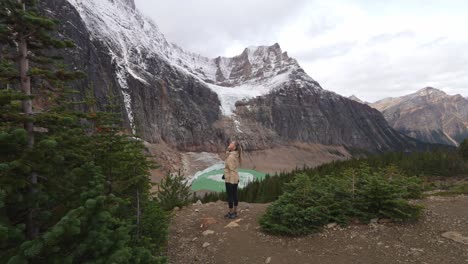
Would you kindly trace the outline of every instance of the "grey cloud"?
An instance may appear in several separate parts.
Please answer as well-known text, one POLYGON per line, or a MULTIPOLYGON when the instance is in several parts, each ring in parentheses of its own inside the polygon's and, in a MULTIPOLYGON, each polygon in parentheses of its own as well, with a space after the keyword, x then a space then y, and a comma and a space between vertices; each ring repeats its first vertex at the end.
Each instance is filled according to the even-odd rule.
POLYGON ((317 64, 307 65, 306 70, 311 74, 313 78, 317 79, 325 89, 330 89, 340 94, 348 96, 354 94, 363 100, 373 102, 386 97, 394 97, 404 95, 420 89, 428 85, 444 90, 453 94, 459 93, 464 96, 468 96, 468 67, 468 53, 459 53, 463 48, 468 46, 468 43, 464 43, 439 45, 431 48, 428 56, 415 56, 400 58, 396 61, 392 60, 385 53, 374 54, 362 58, 358 61, 346 61, 351 64, 344 63, 336 69, 336 74, 332 76, 320 76, 320 63, 317 64))
POLYGON ((335 57, 342 56, 346 54, 351 51, 354 46, 356 46, 356 42, 341 42, 330 45, 317 48, 311 49, 308 51, 297 54, 300 59, 304 62, 311 61, 315 61, 321 59, 329 59, 335 57))
POLYGON ((338 18, 333 18, 333 19, 328 16, 324 14, 320 15, 321 14, 317 14, 315 15, 310 17, 311 22, 308 31, 307 29, 307 34, 310 38, 311 37, 317 36, 323 34, 336 28, 340 21, 334 20, 338 18))
POLYGON ((368 40, 367 45, 373 45, 381 43, 390 41, 396 39, 407 38, 411 38, 415 36, 415 33, 411 31, 403 31, 401 32, 400 32, 392 34, 382 34, 374 36, 373 36, 368 40))
POLYGON ((437 38, 421 45, 418 47, 423 48, 433 47, 440 44, 444 41, 448 39, 447 37, 440 37, 438 38, 437 38))
MULTIPOLYGON (((355 45, 363 45, 369 48, 398 39, 413 39, 417 32, 403 30, 396 33, 383 33, 360 40, 334 43, 301 53, 293 50, 288 50, 311 76, 322 84, 324 89, 332 90, 343 95, 355 94, 363 100, 373 101, 390 96, 398 96, 412 92, 429 84, 433 84, 442 89, 468 96, 468 53, 463 51, 468 50, 468 42, 434 36, 433 40, 421 44, 420 48, 414 50, 419 56, 410 55, 404 58, 394 56, 393 49, 357 57, 355 45), (329 69, 333 68, 327 73, 321 67, 329 69)), ((187 50, 211 57, 223 55, 227 47, 240 45, 239 54, 243 47, 249 45, 267 45, 277 42, 281 45, 281 39, 277 39, 280 31, 288 28, 300 15, 304 23, 300 28, 290 28, 291 31, 300 30, 311 39, 325 35, 341 23, 343 18, 329 10, 315 6, 315 1, 301 0, 294 1, 286 0, 203 0, 181 1, 155 0, 136 0, 137 8, 154 19, 169 41, 173 42, 187 50)), ((377 14, 381 8, 373 6, 369 1, 359 0, 351 0, 369 12, 377 14)), ((411 4, 402 0, 394 5, 399 7, 391 12, 398 12, 398 8, 411 4)), ((434 7, 436 11, 450 5, 445 3, 434 7)))
POLYGON ((146 14, 152 17, 169 40, 188 50, 212 57, 221 56, 225 48, 235 42, 245 43, 249 45, 258 45, 272 43, 279 41, 275 37, 278 30, 289 19, 293 18, 296 13, 300 11, 306 0, 294 1, 294 5, 289 0, 259 0, 255 1, 247 0, 208 0, 184 1, 182 5, 180 1, 153 0, 136 0, 137 7, 146 14))

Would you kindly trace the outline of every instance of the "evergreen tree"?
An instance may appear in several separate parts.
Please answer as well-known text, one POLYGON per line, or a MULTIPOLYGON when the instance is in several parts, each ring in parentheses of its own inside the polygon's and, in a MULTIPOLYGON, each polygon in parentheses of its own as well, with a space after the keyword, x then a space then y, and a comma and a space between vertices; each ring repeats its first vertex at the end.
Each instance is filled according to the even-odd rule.
POLYGON ((468 139, 464 139, 458 148, 458 151, 461 157, 466 161, 468 161, 468 139))
POLYGON ((167 217, 150 195, 149 169, 154 167, 144 154, 144 147, 141 141, 124 134, 114 111, 85 113, 72 111, 65 89, 65 82, 80 77, 81 73, 69 72, 58 61, 59 57, 45 56, 60 48, 68 48, 73 46, 71 42, 57 40, 49 36, 57 22, 40 16, 35 9, 35 0, 1 0, 0 5, 0 111, 0 263, 158 263, 165 260, 161 257, 167 234, 167 217), (45 92, 45 86, 54 86, 53 100, 46 109, 34 112, 33 95, 45 92))
MULTIPOLYGON (((1 47, 9 46, 11 51, 16 51, 16 54, 9 56, 14 59, 18 67, 18 71, 12 71, 11 67, 5 66, 4 61, 2 68, 6 68, 10 70, 2 72, 2 79, 16 79, 19 83, 19 89, 26 98, 22 100, 22 113, 23 125, 27 135, 27 143, 26 148, 32 153, 35 143, 35 138, 34 119, 36 118, 33 108, 31 82, 33 77, 37 88, 40 82, 51 82, 68 80, 77 76, 75 73, 70 73, 62 69, 57 68, 53 58, 46 56, 47 50, 51 48, 65 48, 74 46, 70 41, 63 41, 53 38, 50 33, 58 23, 38 14, 35 0, 4 0, 0 2, 0 31, 1 47)), ((35 219, 37 216, 37 204, 32 203, 27 215, 27 233, 29 238, 35 238, 39 233, 38 225, 35 219)), ((39 189, 38 184, 38 174, 36 170, 31 170, 28 175, 29 187, 29 196, 33 201, 37 199, 39 189)))
POLYGON ((422 208, 408 203, 407 198, 420 198, 421 181, 416 181, 414 177, 405 177, 393 167, 373 170, 365 163, 356 169, 348 169, 339 173, 327 175, 307 175, 303 173, 297 174, 291 183, 286 184, 284 193, 268 207, 266 214, 261 217, 260 223, 263 230, 274 234, 287 235, 305 235, 319 230, 327 223, 334 222, 344 225, 357 218, 367 223, 371 218, 389 218, 395 221, 404 221, 418 219, 421 213, 422 208))
POLYGON ((187 205, 190 201, 190 187, 187 183, 185 178, 179 171, 177 175, 168 175, 157 185, 158 189, 156 196, 163 209, 170 210, 176 207, 181 207, 187 205))
POLYGON ((14 99, 22 99, 21 95, 10 91, 4 94, 0 108, 12 110, 3 112, 0 133, 0 151, 2 163, 0 165, 1 201, 7 200, 6 206, 0 206, 0 231, 8 235, 0 241, 0 260, 14 262, 51 263, 62 263, 68 261, 75 263, 90 261, 97 263, 103 263, 110 259, 118 263, 126 263, 134 260, 138 263, 159 263, 167 233, 167 220, 159 205, 152 201, 149 191, 150 186, 148 175, 152 165, 145 156, 142 142, 121 133, 112 113, 94 113, 84 114, 55 110, 37 119, 37 124, 48 125, 48 133, 37 135, 37 143, 31 155, 25 156, 27 141, 27 134, 23 127, 15 127, 15 119, 10 117, 19 106, 14 99), (31 157, 39 163, 35 165, 36 172, 47 180, 42 181, 39 202, 41 209, 38 219, 40 230, 39 237, 27 241, 22 235, 24 219, 20 216, 28 209, 27 195, 15 191, 29 185, 24 176, 30 171, 24 165, 23 157, 31 157))

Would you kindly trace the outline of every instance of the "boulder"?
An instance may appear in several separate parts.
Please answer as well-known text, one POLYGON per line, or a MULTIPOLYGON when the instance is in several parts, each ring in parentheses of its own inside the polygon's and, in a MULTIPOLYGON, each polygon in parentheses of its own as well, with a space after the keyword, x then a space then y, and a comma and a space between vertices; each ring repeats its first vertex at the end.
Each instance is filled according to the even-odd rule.
POLYGON ((458 232, 454 231, 450 231, 443 233, 441 236, 445 238, 450 239, 456 242, 466 245, 468 245, 468 237, 464 237, 463 235, 458 232))
POLYGON ((236 228, 241 226, 237 223, 238 222, 233 221, 231 222, 224 227, 225 228, 236 228))
POLYGON ((201 223, 200 227, 203 228, 207 228, 207 227, 217 223, 219 222, 214 218, 212 217, 206 217, 201 220, 201 223))
POLYGON ((202 233, 204 237, 205 236, 211 235, 215 233, 213 230, 206 230, 202 233))

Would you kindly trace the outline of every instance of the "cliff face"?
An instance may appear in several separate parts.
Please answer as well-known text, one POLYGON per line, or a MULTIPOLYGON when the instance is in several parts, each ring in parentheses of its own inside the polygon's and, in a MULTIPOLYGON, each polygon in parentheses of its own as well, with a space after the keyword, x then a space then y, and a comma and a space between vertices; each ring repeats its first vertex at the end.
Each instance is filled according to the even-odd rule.
POLYGON ((326 144, 335 144, 375 151, 399 150, 420 148, 419 144, 391 129, 379 112, 367 106, 322 89, 318 83, 305 73, 297 61, 281 50, 278 44, 270 46, 248 47, 239 55, 231 58, 219 57, 210 59, 184 50, 174 44, 168 43, 154 22, 144 16, 136 9, 133 0, 45 0, 41 2, 43 12, 61 21, 60 34, 75 41, 78 48, 65 52, 66 63, 89 74, 87 79, 73 84, 74 88, 84 93, 85 88, 92 88, 101 108, 108 104, 110 95, 122 106, 122 113, 129 131, 141 135, 144 140, 155 143, 164 142, 178 149, 188 151, 213 151, 223 149, 227 138, 240 138, 248 149, 264 149, 276 144, 287 144, 298 141, 326 144))
POLYGON ((344 145, 362 149, 378 151, 393 150, 410 150, 421 147, 421 144, 409 138, 403 136, 391 128, 380 113, 366 105, 358 103, 324 90, 320 90, 312 85, 298 84, 297 80, 286 85, 280 89, 266 96, 251 100, 239 107, 239 115, 248 120, 253 120, 274 131, 282 138, 292 141, 310 142, 334 145, 344 145))
MULTIPOLYGON (((87 79, 71 84, 72 88, 79 91, 82 95, 92 90, 97 100, 99 108, 104 109, 106 104, 113 103, 120 104, 122 115, 129 130, 139 134, 146 140, 150 142, 166 142, 177 148, 189 150, 209 150, 224 140, 222 133, 213 127, 213 123, 220 119, 221 113, 219 107, 220 103, 216 94, 197 78, 186 73, 151 51, 129 43, 127 48, 125 44, 114 40, 120 37, 129 38, 133 36, 123 36, 113 35, 111 39, 102 37, 93 29, 89 27, 90 22, 99 27, 98 20, 106 19, 100 16, 109 16, 120 10, 136 15, 136 11, 132 10, 133 1, 114 0, 114 3, 109 2, 99 9, 92 10, 87 8, 88 1, 75 2, 76 6, 72 5, 73 1, 55 0, 40 1, 42 9, 49 15, 62 21, 59 29, 62 36, 72 39, 78 47, 68 51, 63 55, 65 62, 74 68, 84 71, 87 75, 87 79), (107 6, 115 9, 105 10, 107 6), (83 16, 89 20, 87 25, 83 16)), ((114 16, 108 25, 118 27, 119 16, 114 16)), ((147 26, 143 20, 138 20, 141 24, 136 26, 142 27, 147 26)))
POLYGON ((395 129, 407 135, 429 143, 437 143, 457 146, 463 139, 468 138, 468 100, 460 95, 451 96, 438 89, 427 87, 412 94, 396 98, 387 98, 370 105, 381 111, 391 126, 395 129))

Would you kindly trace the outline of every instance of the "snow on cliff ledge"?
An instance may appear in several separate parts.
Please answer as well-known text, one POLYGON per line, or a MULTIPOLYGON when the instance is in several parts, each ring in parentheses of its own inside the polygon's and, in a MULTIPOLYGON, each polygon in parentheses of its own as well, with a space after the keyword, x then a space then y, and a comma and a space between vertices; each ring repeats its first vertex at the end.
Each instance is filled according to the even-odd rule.
MULTIPOLYGON (((290 74, 299 70, 303 76, 301 80, 314 85, 315 81, 304 73, 295 59, 288 57, 287 53, 282 51, 278 44, 270 46, 249 47, 241 54, 232 58, 220 57, 211 59, 194 53, 188 52, 177 46, 168 42, 153 21, 128 4, 128 0, 68 0, 77 10, 85 23, 94 41, 99 41, 108 47, 117 71, 116 75, 122 92, 129 121, 134 130, 132 104, 127 78, 130 76, 146 84, 146 78, 137 74, 147 71, 146 58, 156 56, 165 60, 175 67, 193 76, 203 82, 218 95, 224 115, 232 115, 235 108, 235 102, 244 99, 248 99, 267 94, 287 82, 291 81, 290 74)), ((147 78, 152 74, 143 74, 147 78)))

